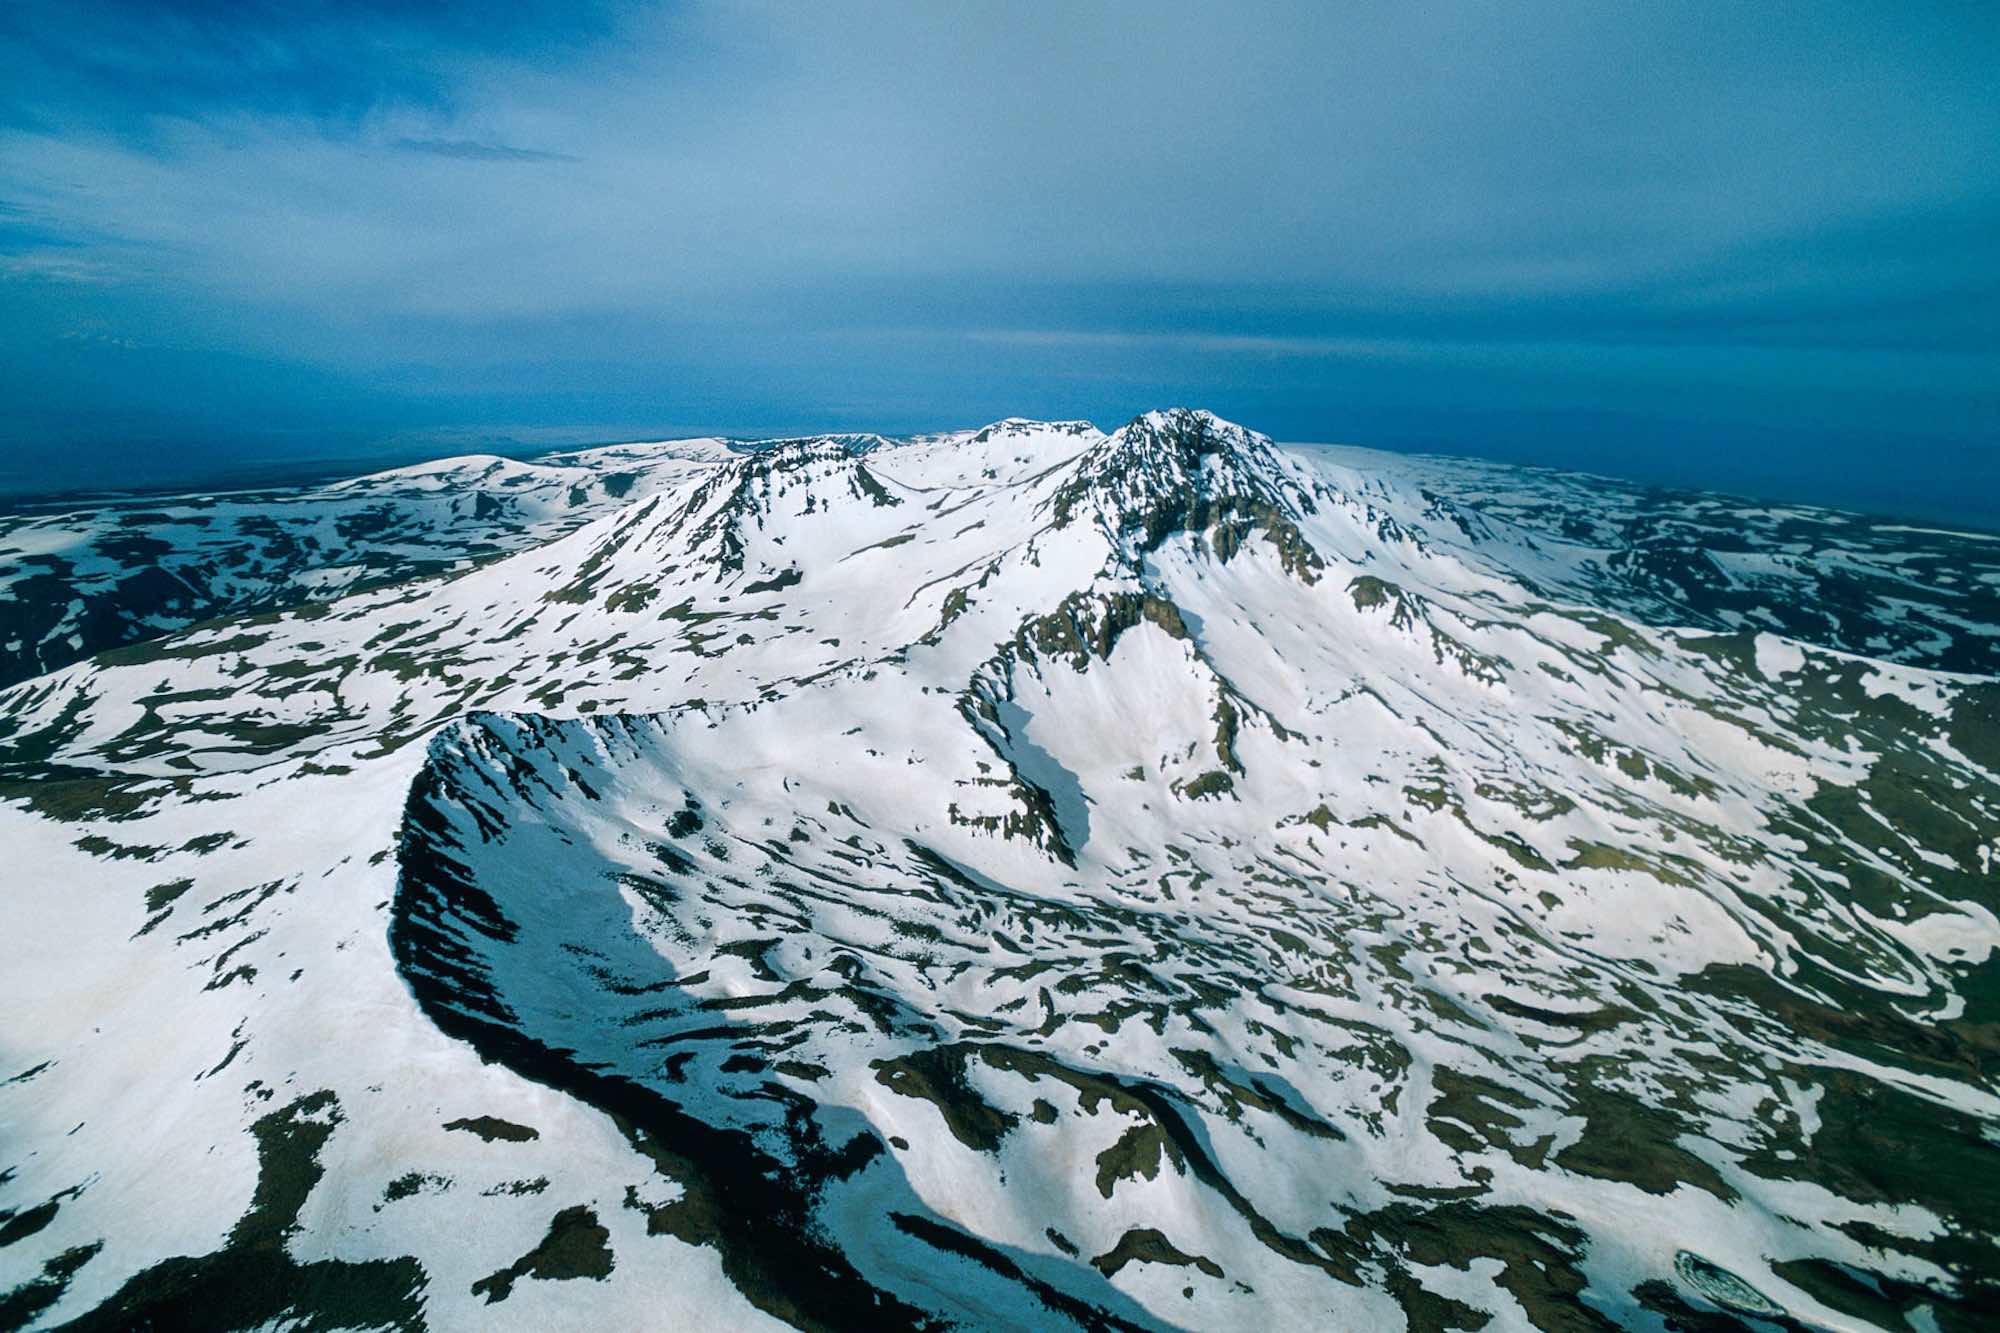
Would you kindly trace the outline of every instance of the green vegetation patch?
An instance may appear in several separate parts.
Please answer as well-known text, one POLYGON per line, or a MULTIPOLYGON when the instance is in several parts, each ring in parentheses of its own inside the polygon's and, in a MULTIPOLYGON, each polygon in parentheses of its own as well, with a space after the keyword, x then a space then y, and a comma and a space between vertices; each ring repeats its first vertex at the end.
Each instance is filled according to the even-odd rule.
POLYGON ((1171 1160, 1176 1170, 1183 1170, 1183 1161, 1178 1146, 1169 1139, 1157 1124, 1149 1120, 1127 1130, 1115 1143, 1097 1156, 1096 1188, 1105 1199, 1111 1198, 1117 1181, 1142 1177, 1149 1180, 1158 1178, 1162 1155, 1171 1160))
POLYGON ((1189 798, 1199 800, 1233 793, 1234 780, 1228 772, 1219 769, 1206 772, 1183 786, 1182 793, 1189 798))
POLYGON ((520 1125, 489 1115, 484 1115, 474 1118, 462 1118, 443 1124, 445 1131, 461 1131, 475 1134, 486 1142, 503 1141, 518 1143, 532 1141, 539 1137, 538 1131, 531 1127, 520 1125))
POLYGON ((988 1104, 971 1086, 965 1075, 965 1064, 971 1049, 960 1045, 914 1051, 897 1058, 873 1061, 877 1081, 898 1094, 930 1101, 939 1111, 953 1137, 973 1151, 995 1153, 1007 1134, 1019 1123, 1019 1117, 988 1104))
POLYGON ((473 1294, 484 1295, 489 1305, 506 1299, 519 1279, 526 1277, 542 1280, 606 1279, 614 1269, 614 1259, 609 1244, 609 1233, 589 1206, 577 1205, 560 1211, 552 1219, 547 1233, 539 1244, 508 1266, 471 1285, 473 1294))
POLYGON ((1128 1264, 1135 1262, 1164 1264, 1183 1267, 1192 1266, 1212 1278, 1220 1279, 1225 1276, 1224 1270, 1212 1260, 1204 1256, 1189 1254, 1174 1246, 1160 1230, 1150 1228, 1128 1230, 1113 1249, 1092 1259, 1090 1263, 1108 1278, 1114 1276, 1128 1264))
POLYGON ((421 1294, 427 1280, 422 1266, 412 1257, 361 1262, 330 1260, 296 1262, 287 1251, 287 1241, 298 1229, 298 1215, 323 1173, 319 1154, 341 1119, 334 1093, 321 1090, 260 1118, 251 1128, 258 1147, 258 1178, 250 1206, 219 1250, 205 1256, 169 1258, 133 1276, 102 1304, 65 1327, 94 1332, 143 1328, 248 1328, 278 1325, 320 1329, 360 1327, 419 1331, 423 1326, 421 1294))

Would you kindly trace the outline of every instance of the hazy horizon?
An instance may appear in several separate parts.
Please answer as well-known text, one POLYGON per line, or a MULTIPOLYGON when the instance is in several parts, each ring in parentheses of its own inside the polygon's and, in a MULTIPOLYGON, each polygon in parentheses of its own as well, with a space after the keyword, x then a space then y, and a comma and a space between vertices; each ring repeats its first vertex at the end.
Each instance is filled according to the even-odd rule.
MULTIPOLYGON (((76 484, 13 486, 0 474, 0 513, 60 508, 65 504, 209 491, 296 488, 469 455, 495 455, 526 461, 583 449, 711 437, 751 442, 828 433, 880 434, 892 438, 974 428, 1020 413, 899 431, 875 431, 864 427, 773 429, 628 431, 606 435, 549 430, 527 439, 509 436, 368 442, 350 450, 302 453, 280 449, 261 454, 224 454, 205 461, 188 457, 149 470, 125 467, 108 482, 103 472, 79 473, 76 484)), ((1448 441, 1391 445, 1334 440, 1278 440, 1284 447, 1349 449, 1467 459, 1595 475, 1667 491, 1705 492, 1760 502, 1845 510, 1873 518, 1939 524, 1964 531, 2000 533, 2000 510, 1979 486, 1958 492, 1894 486, 1894 478, 1855 479, 1846 487, 1840 474, 1801 484, 1799 479, 1750 456, 1724 476, 1677 469, 1663 457, 1649 470, 1583 458, 1523 457, 1489 449, 1453 448, 1448 441)), ((1087 420, 1108 431, 1129 418, 1046 418, 1087 420)), ((1991 470, 1991 458, 1969 466, 1991 470)))

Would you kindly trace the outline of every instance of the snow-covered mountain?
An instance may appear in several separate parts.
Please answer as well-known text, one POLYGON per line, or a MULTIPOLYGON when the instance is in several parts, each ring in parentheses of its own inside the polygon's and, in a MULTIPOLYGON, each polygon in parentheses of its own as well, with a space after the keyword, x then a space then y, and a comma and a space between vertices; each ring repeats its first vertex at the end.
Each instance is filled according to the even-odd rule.
POLYGON ((1174 410, 1120 428, 1014 421, 945 436, 629 446, 526 465, 470 460, 298 493, 16 522, 0 539, 44 562, 13 583, 21 672, 179 624, 1 690, 0 1327, 170 1327, 1791 1328, 1976 1329, 2000 1313, 2000 541, 1513 468, 1278 445, 1206 414, 1174 410), (202 591, 181 607, 126 590, 148 563, 202 591))
POLYGON ((523 463, 488 455, 413 466, 310 489, 146 498, 80 510, 60 509, 0 519, 0 682, 10 684, 114 648, 220 616, 279 609, 428 575, 450 572, 557 536, 689 473, 689 466, 728 456, 723 441, 701 440, 654 446, 613 446, 523 463))

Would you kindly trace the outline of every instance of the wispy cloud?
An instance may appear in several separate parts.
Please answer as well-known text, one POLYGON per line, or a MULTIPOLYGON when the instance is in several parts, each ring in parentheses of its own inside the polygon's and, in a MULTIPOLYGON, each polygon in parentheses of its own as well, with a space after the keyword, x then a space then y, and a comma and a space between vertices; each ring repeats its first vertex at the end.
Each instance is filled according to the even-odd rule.
POLYGON ((0 254, 0 280, 34 280, 78 284, 111 284, 121 275, 117 268, 89 258, 80 257, 66 248, 57 247, 0 254))
POLYGON ((493 162, 542 163, 573 163, 583 160, 574 154, 527 148, 504 144, 462 139, 404 138, 393 141, 398 150, 460 160, 493 162))
POLYGON ((1113 417, 1157 399, 1211 401, 1293 434, 1342 431, 1341 420, 1484 431, 1495 413, 1689 416, 1729 429, 1805 418, 1989 447, 2000 412, 2000 373, 1974 373, 2000 346, 2000 100, 1991 96, 2000 25, 1942 6, 1756 7, 1724 23, 1700 3, 1611 8, 1583 0, 1532 7, 1286 4, 1253 14, 1201 4, 749 6, 536 3, 492 12, 468 3, 205 6, 19 0, 0 9, 0 325, 0 397, 36 396, 40 419, 89 418, 122 368, 5 377, 79 319, 238 366, 206 397, 174 390, 188 365, 161 372, 156 398, 216 429, 278 429, 283 393, 241 407, 253 374, 325 402, 318 371, 404 411, 649 417, 775 426, 932 424, 977 412, 1113 417))
POLYGON ((467 76, 481 63, 523 58, 548 64, 593 44, 613 30, 626 6, 616 0, 522 0, 499 7, 468 0, 427 0, 421 4, 360 0, 338 5, 161 3, 156 0, 99 0, 85 7, 44 0, 17 0, 0 7, 0 56, 10 76, 0 84, 0 123, 112 134, 135 143, 149 143, 164 123, 240 114, 292 118, 334 132, 349 132, 386 107, 417 106, 447 114, 461 101, 467 76))
POLYGON ((1262 357, 1374 359, 1420 356, 1436 352, 1438 342, 1412 339, 1305 336, 1273 336, 1188 332, 1184 333, 1061 329, 973 329, 964 335, 972 342, 1024 348, 1165 351, 1187 354, 1262 357))

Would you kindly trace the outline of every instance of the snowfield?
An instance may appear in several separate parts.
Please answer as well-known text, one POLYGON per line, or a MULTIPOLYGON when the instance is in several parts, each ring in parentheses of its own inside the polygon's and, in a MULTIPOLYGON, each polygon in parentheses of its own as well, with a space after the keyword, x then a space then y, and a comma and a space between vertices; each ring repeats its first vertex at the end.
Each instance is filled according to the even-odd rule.
POLYGON ((1119 428, 1009 420, 972 433, 622 446, 525 463, 460 459, 314 489, 0 521, 7 687, 0 694, 0 1327, 437 1328, 1976 1329, 2000 1318, 2000 550, 1975 537, 1516 468, 1275 443, 1207 414, 1175 409, 1119 428))

